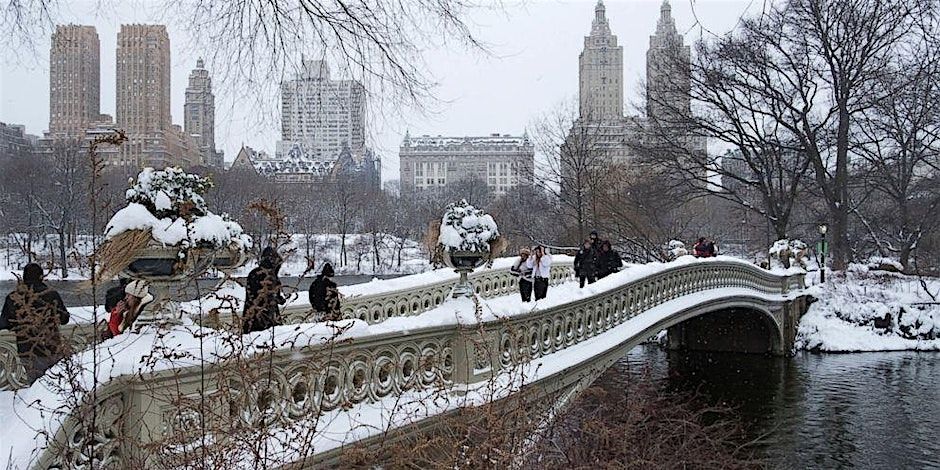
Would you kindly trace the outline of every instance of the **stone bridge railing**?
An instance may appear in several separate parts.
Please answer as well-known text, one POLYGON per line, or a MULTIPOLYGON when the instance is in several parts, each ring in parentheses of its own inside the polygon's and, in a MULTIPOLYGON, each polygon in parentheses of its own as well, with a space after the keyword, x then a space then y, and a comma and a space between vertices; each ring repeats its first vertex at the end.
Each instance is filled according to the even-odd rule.
MULTIPOLYGON (((610 286, 594 296, 501 318, 484 319, 482 324, 459 324, 455 321, 431 326, 416 325, 404 334, 400 331, 382 331, 380 323, 374 333, 348 340, 272 353, 263 363, 212 366, 206 369, 194 368, 158 373, 142 381, 138 376, 131 384, 116 382, 103 386, 99 401, 110 401, 125 410, 120 422, 99 418, 93 434, 104 440, 94 449, 109 448, 114 459, 124 464, 153 457, 145 454, 159 442, 161 449, 192 449, 206 442, 220 443, 217 436, 207 440, 194 433, 192 424, 217 419, 237 419, 241 424, 278 423, 286 428, 312 416, 333 416, 351 408, 375 405, 397 400, 407 392, 412 399, 424 391, 458 396, 511 367, 560 352, 590 339, 604 335, 630 319, 670 301, 718 289, 732 288, 782 300, 795 297, 803 287, 803 275, 779 276, 741 262, 707 261, 665 266, 644 276, 633 278, 628 270, 603 281, 610 286), (238 400, 214 400, 212 394, 235 389, 238 400), (118 444, 119 440, 138 443, 132 446, 118 444)), ((74 444, 89 433, 73 415, 55 435, 55 440, 40 461, 39 468, 77 468, 91 456, 74 444)), ((439 293, 434 288, 412 298, 421 300, 417 304, 406 297, 353 308, 349 312, 401 313, 397 306, 406 306, 405 312, 429 308, 439 293)), ((508 290, 496 276, 490 289, 508 290)), ((328 451, 333 445, 321 445, 316 452, 328 451)))
MULTIPOLYGON (((440 270, 443 280, 423 284, 417 287, 404 287, 396 289, 378 289, 378 292, 352 296, 344 300, 341 305, 345 318, 357 318, 372 324, 381 322, 390 317, 416 315, 437 307, 447 299, 457 279, 456 274, 448 270, 440 270)), ((502 258, 496 261, 496 266, 478 270, 470 275, 478 294, 485 299, 517 291, 516 278, 510 274, 511 259, 502 258)), ((9 331, 0 331, 0 391, 25 387, 25 372, 18 358, 14 334, 9 331)), ((60 328, 63 337, 69 339, 73 350, 80 351, 91 343, 96 330, 90 322, 73 322, 60 328)), ((286 323, 293 324, 309 322, 313 314, 305 297, 296 300, 282 311, 286 323)), ((567 257, 560 257, 552 266, 550 284, 555 286, 573 277, 572 260, 567 257)), ((238 317, 227 312, 209 326, 240 331, 237 325, 238 317)), ((406 276, 393 280, 399 284, 407 284, 406 276)), ((102 313, 100 321, 106 319, 106 314, 102 313)))

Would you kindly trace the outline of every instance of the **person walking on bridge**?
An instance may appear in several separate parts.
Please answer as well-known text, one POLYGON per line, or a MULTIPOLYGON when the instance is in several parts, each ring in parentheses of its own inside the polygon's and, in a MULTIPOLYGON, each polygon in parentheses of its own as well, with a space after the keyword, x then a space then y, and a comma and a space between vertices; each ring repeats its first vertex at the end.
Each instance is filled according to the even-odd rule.
POLYGON ((544 246, 538 246, 534 248, 532 255, 526 262, 526 266, 532 270, 535 299, 536 301, 546 298, 549 280, 552 260, 551 255, 546 252, 544 246))
POLYGON ((14 291, 6 296, 0 315, 0 330, 12 330, 16 338, 18 355, 26 370, 28 383, 32 384, 60 359, 66 355, 66 347, 60 336, 59 325, 68 323, 69 314, 59 294, 44 283, 42 267, 35 263, 29 263, 24 268, 22 280, 17 285, 14 291))
POLYGON ((601 244, 598 252, 597 259, 598 266, 597 271, 597 276, 599 279, 607 276, 620 270, 623 264, 619 254, 613 249, 611 244, 608 240, 604 240, 601 244))
POLYGON ((597 278, 597 266, 598 254, 595 243, 589 239, 584 241, 583 245, 576 255, 574 261, 574 266, 575 272, 579 279, 580 288, 584 288, 585 281, 589 284, 596 282, 597 278))
POLYGON ((523 302, 527 302, 531 301, 533 288, 532 275, 532 268, 527 265, 527 261, 530 255, 530 250, 524 247, 519 253, 519 258, 510 269, 510 273, 514 276, 518 278, 519 291, 523 302))
POLYGON ((258 266, 250 272, 247 279, 246 295, 242 321, 243 333, 261 331, 281 324, 279 305, 283 305, 286 301, 281 292, 281 283, 277 274, 282 261, 280 256, 274 247, 269 246, 263 249, 258 266))
POLYGON ((337 321, 342 319, 342 313, 340 307, 340 299, 341 295, 335 282, 330 279, 334 274, 334 269, 330 263, 325 263, 321 272, 315 279, 311 285, 309 292, 309 299, 312 309, 319 314, 322 320, 327 321, 337 321))

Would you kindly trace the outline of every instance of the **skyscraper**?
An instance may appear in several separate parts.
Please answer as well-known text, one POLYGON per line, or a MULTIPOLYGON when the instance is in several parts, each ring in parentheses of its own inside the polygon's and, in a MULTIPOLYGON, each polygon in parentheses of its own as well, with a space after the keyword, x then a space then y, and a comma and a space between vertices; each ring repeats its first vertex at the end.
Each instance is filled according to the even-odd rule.
POLYGON ((189 83, 185 93, 184 116, 184 128, 186 133, 193 136, 198 143, 203 162, 208 166, 222 167, 221 154, 215 150, 214 131, 215 124, 214 105, 214 97, 211 87, 211 79, 201 57, 197 62, 189 77, 189 83))
POLYGON ((122 25, 118 34, 117 55, 117 94, 116 123, 129 134, 139 134, 165 131, 171 126, 170 101, 170 47, 168 34, 165 25, 122 25))
POLYGON ((650 36, 650 46, 647 53, 647 118, 652 125, 671 127, 682 125, 691 114, 689 62, 690 62, 690 47, 683 44, 683 38, 678 34, 668 0, 664 0, 661 7, 661 15, 657 22, 656 33, 650 36))
POLYGON ((97 33, 93 26, 70 25, 58 25, 52 36, 52 43, 50 53, 50 106, 49 133, 51 138, 83 136, 86 128, 99 119, 100 109, 100 45, 97 33))
POLYGON ((310 158, 321 161, 335 161, 344 148, 348 148, 354 155, 364 154, 366 102, 365 89, 358 80, 332 80, 327 62, 318 60, 304 60, 301 72, 293 79, 282 83, 282 141, 278 147, 278 154, 287 154, 292 146, 299 145, 310 158))
POLYGON ((173 166, 189 167, 203 162, 199 154, 199 144, 177 126, 173 126, 171 118, 170 45, 166 27, 162 25, 134 25, 122 25, 118 37, 116 60, 117 80, 116 127, 125 131, 128 139, 120 148, 120 160, 110 163, 137 168, 148 166, 158 168, 173 166))
POLYGON ((617 44, 617 37, 612 34, 607 20, 605 7, 602 0, 598 0, 595 9, 595 17, 592 22, 590 35, 584 38, 584 48, 579 57, 579 110, 581 119, 600 120, 620 119, 623 115, 623 48, 617 44))

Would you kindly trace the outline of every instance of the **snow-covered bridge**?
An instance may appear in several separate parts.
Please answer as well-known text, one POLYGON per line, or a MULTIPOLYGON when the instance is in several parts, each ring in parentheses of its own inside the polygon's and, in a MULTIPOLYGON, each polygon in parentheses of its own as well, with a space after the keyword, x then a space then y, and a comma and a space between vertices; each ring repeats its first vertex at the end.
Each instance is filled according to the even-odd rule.
MULTIPOLYGON (((73 357, 72 395, 43 381, 28 389, 3 393, 3 423, 14 423, 0 431, 0 467, 72 468, 97 459, 125 469, 156 458, 185 460, 187 456, 210 454, 243 429, 267 429, 265 459, 281 464, 301 460, 311 465, 334 462, 347 444, 368 444, 407 424, 426 425, 454 410, 503 398, 524 388, 542 391, 561 407, 633 347, 661 330, 669 330, 669 346, 779 354, 790 351, 798 318, 805 311, 801 273, 771 273, 730 257, 632 266, 582 289, 573 281, 571 259, 557 256, 548 297, 536 303, 521 303, 508 270, 511 260, 503 259, 471 276, 480 299, 450 299, 448 294, 458 275, 445 270, 343 288, 345 322, 306 324, 310 311, 301 299, 287 306, 287 317, 292 324, 244 336, 223 332, 226 318, 201 318, 203 326, 211 322, 217 329, 190 326, 115 338, 73 357)), ((218 305, 207 300, 185 306, 196 315, 218 305)))

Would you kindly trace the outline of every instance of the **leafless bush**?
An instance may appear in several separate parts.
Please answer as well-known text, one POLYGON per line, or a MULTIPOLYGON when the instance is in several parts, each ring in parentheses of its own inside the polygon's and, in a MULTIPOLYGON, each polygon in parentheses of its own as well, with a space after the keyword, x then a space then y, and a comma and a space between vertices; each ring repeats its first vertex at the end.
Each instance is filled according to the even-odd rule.
POLYGON ((530 468, 566 469, 597 468, 678 468, 731 469, 762 468, 762 462, 755 458, 754 450, 747 446, 740 425, 731 418, 731 408, 703 405, 692 395, 662 391, 647 376, 640 379, 633 378, 613 381, 589 388, 551 428, 526 466, 530 468))

